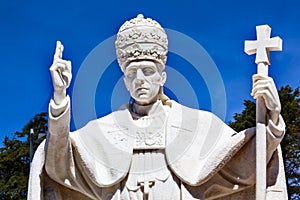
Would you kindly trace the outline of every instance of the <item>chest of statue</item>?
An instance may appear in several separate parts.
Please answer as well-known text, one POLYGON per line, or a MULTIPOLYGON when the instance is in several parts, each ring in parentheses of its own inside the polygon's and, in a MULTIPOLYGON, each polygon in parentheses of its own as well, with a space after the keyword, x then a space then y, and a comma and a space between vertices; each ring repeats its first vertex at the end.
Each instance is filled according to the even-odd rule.
POLYGON ((165 153, 163 149, 157 150, 134 150, 130 169, 127 177, 124 181, 125 185, 124 190, 120 196, 124 199, 134 199, 141 200, 148 199, 146 200, 157 199, 180 199, 180 182, 172 173, 168 167, 165 156, 165 153))
POLYGON ((130 133, 134 136, 134 142, 133 149, 136 150, 143 150, 160 149, 164 149, 166 145, 166 115, 155 115, 153 116, 146 116, 133 122, 132 125, 132 130, 130 130, 134 133, 130 133))
POLYGON ((167 128, 167 114, 169 113, 162 110, 157 114, 143 117, 131 122, 131 133, 134 138, 133 153, 131 164, 127 179, 125 180, 126 192, 123 192, 123 196, 132 199, 177 199, 180 195, 179 180, 175 177, 174 177, 168 166, 165 153, 167 128))

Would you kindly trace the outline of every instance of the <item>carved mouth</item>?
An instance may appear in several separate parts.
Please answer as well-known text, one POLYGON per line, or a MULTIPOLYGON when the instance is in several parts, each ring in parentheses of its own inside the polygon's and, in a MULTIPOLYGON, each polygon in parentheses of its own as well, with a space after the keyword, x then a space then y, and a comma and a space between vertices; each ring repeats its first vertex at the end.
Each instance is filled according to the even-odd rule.
POLYGON ((139 88, 135 91, 142 92, 146 92, 150 89, 145 87, 141 87, 139 88))

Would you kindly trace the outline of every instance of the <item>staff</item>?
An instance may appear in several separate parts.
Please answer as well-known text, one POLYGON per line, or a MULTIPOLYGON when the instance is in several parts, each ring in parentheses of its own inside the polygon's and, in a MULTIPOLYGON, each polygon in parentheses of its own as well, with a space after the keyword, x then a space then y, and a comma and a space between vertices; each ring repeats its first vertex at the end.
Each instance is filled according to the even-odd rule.
MULTIPOLYGON (((267 149, 266 140, 266 107, 263 99, 260 96, 256 101, 256 200, 266 200, 266 169, 267 165, 266 160, 266 147, 267 149)), ((269 55, 269 51, 282 51, 282 40, 278 37, 270 38, 271 32, 271 28, 267 25, 256 26, 257 37, 257 41, 245 41, 245 46, 244 51, 249 55, 256 54, 255 62, 257 65, 257 74, 263 76, 268 76, 268 65, 270 64, 269 55)))

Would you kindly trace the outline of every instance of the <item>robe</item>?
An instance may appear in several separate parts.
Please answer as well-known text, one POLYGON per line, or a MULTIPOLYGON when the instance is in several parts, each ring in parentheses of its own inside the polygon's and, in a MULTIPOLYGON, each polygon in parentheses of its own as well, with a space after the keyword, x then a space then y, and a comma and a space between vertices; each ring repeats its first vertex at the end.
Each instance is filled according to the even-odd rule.
MULTIPOLYGON (((32 164, 29 183, 28 199, 38 200, 53 199, 102 199, 106 200, 135 199, 177 199, 181 200, 194 199, 255 199, 255 128, 250 128, 238 133, 233 130, 212 113, 185 107, 173 101, 170 110, 161 105, 157 112, 147 117, 150 124, 142 126, 137 126, 135 121, 146 120, 143 117, 134 121, 127 107, 100 118, 92 121, 79 130, 69 133, 70 115, 69 98, 59 107, 51 100, 49 107, 49 131, 46 141, 41 144, 35 154, 32 164), (149 172, 140 174, 143 170, 147 171, 150 161, 152 167, 149 172), (148 178, 140 182, 139 177, 148 178)), ((278 125, 269 120, 267 126, 267 178, 267 199, 287 199, 284 170, 279 144, 283 137, 285 128, 284 122, 280 115, 278 125)))

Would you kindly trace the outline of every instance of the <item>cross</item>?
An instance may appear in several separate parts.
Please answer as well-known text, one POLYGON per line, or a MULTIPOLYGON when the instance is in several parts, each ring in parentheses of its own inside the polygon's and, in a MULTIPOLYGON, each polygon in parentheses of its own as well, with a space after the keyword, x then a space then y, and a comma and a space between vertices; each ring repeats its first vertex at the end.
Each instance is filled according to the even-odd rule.
POLYGON ((144 194, 144 195, 148 195, 149 193, 149 191, 150 187, 154 185, 155 181, 154 179, 149 179, 142 181, 138 181, 138 186, 139 184, 142 188, 143 186, 144 194))
POLYGON ((256 56, 255 63, 257 64, 264 62, 262 63, 270 64, 269 55, 269 51, 281 51, 282 49, 282 41, 278 36, 273 38, 270 38, 271 32, 271 28, 267 25, 256 26, 257 37, 257 41, 245 41, 245 46, 244 51, 249 55, 255 54, 256 52, 256 56))
MULTIPOLYGON (((266 160, 267 150, 266 137, 266 107, 263 98, 258 98, 256 102, 256 200, 266 200, 266 169, 267 165, 266 160)), ((255 62, 257 65, 257 74, 268 76, 268 65, 270 64, 269 55, 270 51, 282 51, 282 40, 278 37, 270 38, 271 32, 271 28, 267 25, 256 26, 257 37, 257 41, 245 41, 245 46, 244 51, 249 55, 256 53, 256 57, 255 62)))

